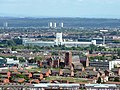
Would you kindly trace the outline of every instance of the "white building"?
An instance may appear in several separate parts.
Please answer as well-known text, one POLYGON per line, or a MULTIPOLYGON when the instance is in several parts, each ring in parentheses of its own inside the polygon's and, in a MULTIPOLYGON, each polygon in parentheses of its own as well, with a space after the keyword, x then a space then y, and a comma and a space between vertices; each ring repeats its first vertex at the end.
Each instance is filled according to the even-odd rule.
POLYGON ((85 42, 71 41, 64 41, 66 40, 63 41, 62 37, 62 33, 56 33, 56 39, 53 41, 38 41, 34 39, 24 38, 23 40, 23 44, 26 45, 32 45, 45 46, 49 46, 60 45, 64 45, 68 47, 77 46, 82 46, 83 45, 84 46, 92 44, 96 45, 96 40, 92 40, 91 42, 85 42))
POLYGON ((8 27, 8 22, 4 22, 6 23, 3 23, 3 27, 6 28, 8 27))
POLYGON ((53 27, 53 23, 51 21, 48 26, 50 28, 52 28, 53 27))
POLYGON ((116 65, 120 65, 120 59, 115 59, 117 60, 109 61, 109 69, 110 71, 113 67, 114 69, 116 65))
POLYGON ((64 23, 60 23, 60 27, 63 28, 64 27, 64 23))
POLYGON ((7 60, 7 64, 19 64, 19 60, 15 60, 11 58, 6 58, 7 60))
POLYGON ((53 27, 56 28, 57 26, 57 24, 55 22, 53 27))
POLYGON ((56 33, 56 40, 55 41, 56 45, 62 45, 63 42, 62 37, 62 33, 56 33))

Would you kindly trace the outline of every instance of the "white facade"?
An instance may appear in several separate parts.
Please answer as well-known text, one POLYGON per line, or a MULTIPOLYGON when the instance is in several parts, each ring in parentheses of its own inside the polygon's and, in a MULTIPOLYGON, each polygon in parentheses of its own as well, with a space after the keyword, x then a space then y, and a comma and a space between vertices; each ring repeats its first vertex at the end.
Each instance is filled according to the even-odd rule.
POLYGON ((117 60, 109 61, 109 69, 110 71, 113 67, 114 68, 115 65, 120 64, 120 59, 115 59, 117 60))
POLYGON ((64 45, 69 47, 76 46, 83 46, 92 44, 96 45, 96 40, 92 40, 91 42, 81 42, 75 41, 77 42, 73 41, 64 41, 66 40, 63 41, 62 37, 62 33, 56 33, 56 37, 55 41, 36 41, 35 39, 31 39, 25 38, 23 40, 23 44, 26 45, 32 45, 45 46, 49 46, 60 45, 64 45))
POLYGON ((54 28, 58 27, 57 26, 56 22, 55 24, 54 22, 54 28))
POLYGON ((53 27, 53 23, 51 21, 48 26, 51 28, 53 27))
POLYGON ((64 24, 62 23, 60 23, 60 27, 63 28, 64 26, 64 24))
POLYGON ((62 37, 62 33, 56 33, 56 41, 55 39, 56 45, 62 45, 63 42, 62 37))
POLYGON ((7 64, 19 64, 19 60, 15 60, 10 58, 6 58, 7 60, 7 64))
POLYGON ((6 21, 3 25, 3 27, 7 28, 8 27, 8 23, 6 21))

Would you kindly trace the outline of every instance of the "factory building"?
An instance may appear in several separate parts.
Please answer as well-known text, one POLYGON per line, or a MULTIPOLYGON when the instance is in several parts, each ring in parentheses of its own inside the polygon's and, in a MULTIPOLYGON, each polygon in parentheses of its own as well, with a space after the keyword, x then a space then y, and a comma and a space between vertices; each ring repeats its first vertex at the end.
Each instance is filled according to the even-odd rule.
POLYGON ((24 46, 29 45, 33 45, 44 46, 48 46, 61 45, 65 45, 66 47, 79 46, 87 46, 92 44, 96 45, 96 40, 92 40, 91 42, 86 42, 72 41, 63 41, 62 34, 63 33, 56 33, 56 39, 53 41, 39 41, 35 39, 23 38, 23 45, 26 45, 24 46))

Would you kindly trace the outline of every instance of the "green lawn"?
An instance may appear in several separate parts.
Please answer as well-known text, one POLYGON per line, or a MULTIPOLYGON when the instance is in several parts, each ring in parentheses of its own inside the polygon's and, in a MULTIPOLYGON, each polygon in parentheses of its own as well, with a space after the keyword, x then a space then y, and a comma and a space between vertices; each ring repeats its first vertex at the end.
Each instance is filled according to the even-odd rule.
POLYGON ((46 80, 68 80, 70 82, 76 82, 77 83, 82 82, 86 82, 87 84, 88 81, 84 79, 80 78, 67 77, 57 76, 49 76, 51 77, 47 77, 46 80))

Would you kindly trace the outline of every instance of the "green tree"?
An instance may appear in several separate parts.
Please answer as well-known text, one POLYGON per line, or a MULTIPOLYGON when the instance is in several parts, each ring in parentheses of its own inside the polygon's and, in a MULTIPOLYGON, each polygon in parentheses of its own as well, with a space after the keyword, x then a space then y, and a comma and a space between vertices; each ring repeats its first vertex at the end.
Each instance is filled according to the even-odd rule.
POLYGON ((12 51, 16 51, 17 48, 14 46, 12 46, 12 51))
POLYGON ((120 49, 118 49, 118 55, 120 58, 120 49))
POLYGON ((42 61, 42 57, 38 56, 37 56, 33 59, 36 61, 42 61))
POLYGON ((12 40, 16 43, 14 44, 21 45, 22 43, 22 39, 17 38, 15 39, 12 40))
POLYGON ((20 57, 18 58, 19 62, 25 62, 25 59, 22 57, 20 57))
POLYGON ((97 81, 97 83, 101 83, 101 77, 99 77, 97 81))
POLYGON ((10 40, 6 41, 6 44, 9 46, 15 46, 16 45, 14 41, 13 40, 10 40))
POLYGON ((115 77, 114 80, 115 82, 119 82, 119 80, 120 82, 119 77, 115 77))

